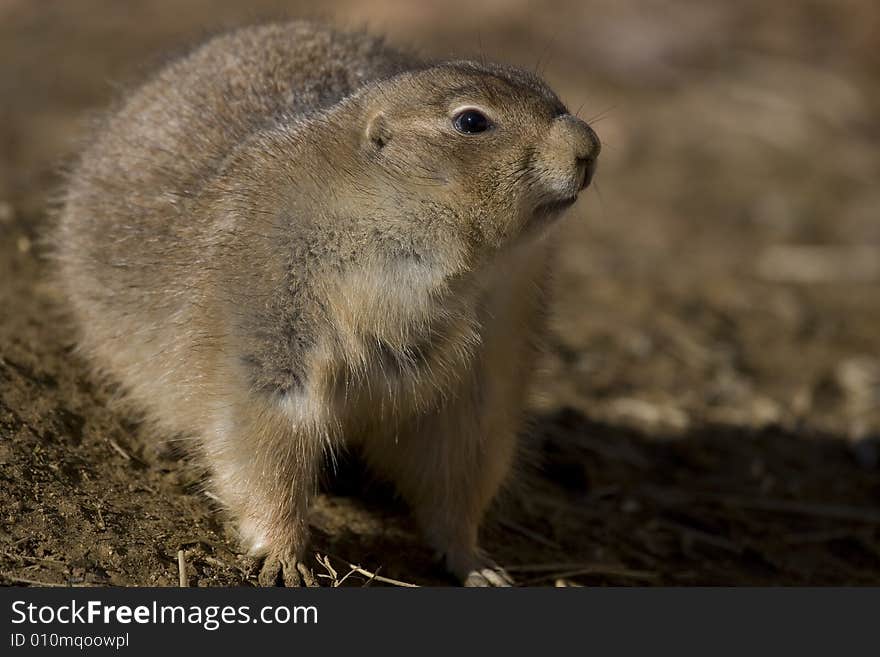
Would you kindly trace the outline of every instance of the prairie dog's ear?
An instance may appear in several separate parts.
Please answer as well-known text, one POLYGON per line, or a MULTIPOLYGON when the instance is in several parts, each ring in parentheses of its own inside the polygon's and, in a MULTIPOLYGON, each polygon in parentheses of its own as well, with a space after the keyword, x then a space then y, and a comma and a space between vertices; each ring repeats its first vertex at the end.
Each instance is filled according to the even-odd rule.
POLYGON ((387 120, 380 110, 370 118, 366 130, 366 134, 371 143, 381 150, 391 139, 391 134, 387 120))

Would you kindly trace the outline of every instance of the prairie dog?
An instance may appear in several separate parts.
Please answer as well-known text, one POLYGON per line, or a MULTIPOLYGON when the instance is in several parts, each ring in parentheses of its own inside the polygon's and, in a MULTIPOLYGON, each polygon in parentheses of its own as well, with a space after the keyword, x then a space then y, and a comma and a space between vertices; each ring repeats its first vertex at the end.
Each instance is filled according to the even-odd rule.
POLYGON ((535 338, 542 330, 545 284, 554 246, 552 225, 590 181, 601 145, 587 124, 571 115, 550 88, 535 75, 514 68, 468 61, 427 62, 386 46, 381 39, 305 22, 248 27, 213 39, 158 73, 109 117, 70 175, 54 239, 59 278, 78 324, 81 349, 98 370, 118 381, 162 433, 188 435, 208 467, 212 490, 226 505, 248 551, 266 557, 260 581, 298 584, 310 575, 301 562, 308 542, 307 512, 325 456, 344 445, 358 445, 369 465, 396 485, 451 573, 470 585, 504 585, 508 579, 477 548, 480 520, 511 468, 535 338))

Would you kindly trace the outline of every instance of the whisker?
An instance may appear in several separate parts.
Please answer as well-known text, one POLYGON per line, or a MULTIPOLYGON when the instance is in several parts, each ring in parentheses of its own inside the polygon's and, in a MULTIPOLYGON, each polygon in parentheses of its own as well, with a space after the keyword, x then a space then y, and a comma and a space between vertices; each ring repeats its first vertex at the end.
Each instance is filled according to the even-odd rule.
POLYGON ((588 123, 593 123, 607 117, 608 114, 614 110, 617 109, 618 105, 614 104, 602 110, 592 117, 589 118, 585 121, 588 123))

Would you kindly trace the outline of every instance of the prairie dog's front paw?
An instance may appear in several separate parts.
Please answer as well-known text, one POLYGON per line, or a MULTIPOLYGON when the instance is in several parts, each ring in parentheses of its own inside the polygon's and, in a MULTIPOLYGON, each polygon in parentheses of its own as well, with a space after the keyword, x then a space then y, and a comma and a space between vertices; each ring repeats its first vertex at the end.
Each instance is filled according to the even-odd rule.
POLYGON ((281 556, 271 552, 264 560, 258 578, 259 584, 264 587, 284 586, 289 587, 315 587, 319 585, 311 570, 301 560, 288 556, 281 556))
MULTIPOLYGON (((255 521, 245 520, 239 525, 239 532, 242 543, 248 551, 249 556, 263 559, 258 579, 259 584, 264 587, 281 586, 293 587, 304 586, 310 587, 319 585, 312 572, 302 561, 301 556, 303 549, 289 546, 282 549, 275 549, 272 542, 255 521)), ((300 545, 306 545, 304 540, 300 545)))

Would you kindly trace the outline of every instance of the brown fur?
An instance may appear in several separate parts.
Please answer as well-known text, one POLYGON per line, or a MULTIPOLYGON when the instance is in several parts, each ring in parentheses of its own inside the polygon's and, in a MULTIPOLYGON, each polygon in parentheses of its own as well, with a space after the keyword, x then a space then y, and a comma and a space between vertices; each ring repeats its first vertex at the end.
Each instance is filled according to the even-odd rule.
POLYGON ((477 534, 482 515, 511 468, 524 393, 532 365, 532 339, 541 331, 543 287, 554 242, 548 225, 577 194, 599 150, 598 140, 586 124, 570 116, 552 91, 537 77, 515 69, 469 62, 424 63, 366 35, 340 33, 312 23, 296 22, 249 28, 216 38, 164 70, 134 94, 106 123, 71 175, 55 238, 59 275, 81 329, 81 346, 97 368, 121 382, 129 394, 164 431, 192 436, 211 473, 211 485, 236 520, 247 548, 267 556, 266 572, 283 565, 288 582, 296 583, 307 538, 306 513, 324 455, 344 443, 360 445, 369 464, 396 484, 452 572, 471 584, 503 584, 505 579, 478 554, 477 534), (452 127, 451 113, 460 106, 479 106, 497 126, 485 134, 461 135, 452 127))

